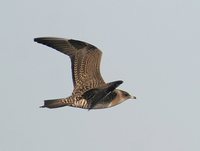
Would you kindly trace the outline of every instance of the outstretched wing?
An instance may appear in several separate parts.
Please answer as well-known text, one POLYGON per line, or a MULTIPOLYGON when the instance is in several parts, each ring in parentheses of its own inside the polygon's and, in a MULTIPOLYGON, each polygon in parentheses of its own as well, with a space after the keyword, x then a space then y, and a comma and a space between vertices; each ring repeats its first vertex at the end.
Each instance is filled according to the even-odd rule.
POLYGON ((96 47, 88 43, 81 41, 71 39, 67 39, 51 37, 41 37, 39 38, 35 38, 34 41, 48 46, 53 48, 69 56, 71 60, 72 75, 73 79, 74 89, 73 93, 82 93, 92 88, 95 88, 104 85, 105 83, 100 73, 100 64, 102 52, 96 47))

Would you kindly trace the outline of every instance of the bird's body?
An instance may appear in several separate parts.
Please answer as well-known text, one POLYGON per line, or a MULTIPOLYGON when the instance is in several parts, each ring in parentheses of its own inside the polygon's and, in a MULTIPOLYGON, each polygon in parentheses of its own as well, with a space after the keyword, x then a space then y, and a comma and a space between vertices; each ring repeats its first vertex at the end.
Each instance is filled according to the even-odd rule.
POLYGON ((44 105, 42 107, 52 108, 56 108, 65 106, 69 106, 87 109, 99 109, 111 107, 123 102, 124 101, 131 98, 136 98, 131 96, 126 92, 122 90, 116 89, 119 85, 123 83, 121 80, 108 83, 105 83, 100 73, 100 64, 102 52, 96 47, 88 43, 76 40, 50 37, 42 37, 40 38, 35 38, 34 41, 48 46, 53 48, 69 56, 71 60, 72 76, 73 80, 74 88, 72 95, 66 98, 47 100, 44 101, 44 105))

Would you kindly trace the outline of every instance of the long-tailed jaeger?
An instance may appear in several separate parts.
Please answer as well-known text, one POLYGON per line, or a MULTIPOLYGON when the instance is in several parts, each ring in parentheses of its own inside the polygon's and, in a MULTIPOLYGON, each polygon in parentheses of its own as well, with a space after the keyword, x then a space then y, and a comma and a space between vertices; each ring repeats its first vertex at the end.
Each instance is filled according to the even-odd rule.
POLYGON ((70 39, 59 38, 51 37, 41 37, 39 38, 35 38, 34 41, 48 46, 53 48, 69 56, 71 60, 71 64, 72 74, 74 89, 71 96, 65 98, 46 100, 44 101, 44 105, 40 107, 55 108, 66 106, 69 106, 87 109, 97 109, 108 108, 119 104, 123 102, 128 99, 136 99, 136 97, 132 96, 128 93, 119 89, 115 89, 124 82, 120 80, 108 83, 105 83, 100 73, 100 64, 102 53, 98 48, 88 43, 81 41, 70 39))

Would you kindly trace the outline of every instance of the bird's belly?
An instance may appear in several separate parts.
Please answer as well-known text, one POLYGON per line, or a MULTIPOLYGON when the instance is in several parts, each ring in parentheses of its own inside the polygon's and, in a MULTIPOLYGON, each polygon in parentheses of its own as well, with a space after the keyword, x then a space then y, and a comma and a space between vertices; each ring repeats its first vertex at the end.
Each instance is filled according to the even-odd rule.
MULTIPOLYGON (((95 105, 92 109, 100 109, 109 108, 117 105, 121 103, 121 101, 119 102, 117 101, 113 101, 108 103, 102 102, 100 102, 95 105)), ((81 99, 81 100, 74 102, 72 106, 75 107, 86 109, 89 109, 90 106, 87 100, 85 99, 81 99)))
POLYGON ((94 106, 93 109, 100 109, 109 108, 114 106, 118 104, 114 104, 111 102, 109 103, 99 103, 94 106))
POLYGON ((108 108, 109 107, 108 104, 97 104, 91 109, 99 109, 108 108))

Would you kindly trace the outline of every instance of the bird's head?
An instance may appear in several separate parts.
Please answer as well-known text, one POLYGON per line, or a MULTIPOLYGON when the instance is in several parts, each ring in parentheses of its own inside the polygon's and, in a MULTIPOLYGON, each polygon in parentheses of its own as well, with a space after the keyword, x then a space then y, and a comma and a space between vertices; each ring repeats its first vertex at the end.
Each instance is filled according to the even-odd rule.
POLYGON ((131 96, 128 92, 118 89, 115 89, 114 91, 116 94, 116 96, 109 105, 109 107, 111 107, 119 104, 127 100, 128 99, 136 99, 136 97, 135 96, 131 96))
POLYGON ((136 97, 131 95, 127 92, 122 90, 120 90, 121 94, 121 98, 122 97, 127 100, 128 99, 136 99, 136 97))
POLYGON ((122 90, 116 89, 114 90, 116 91, 118 95, 117 95, 120 101, 118 102, 122 102, 128 99, 136 99, 136 97, 131 95, 127 92, 122 90))

